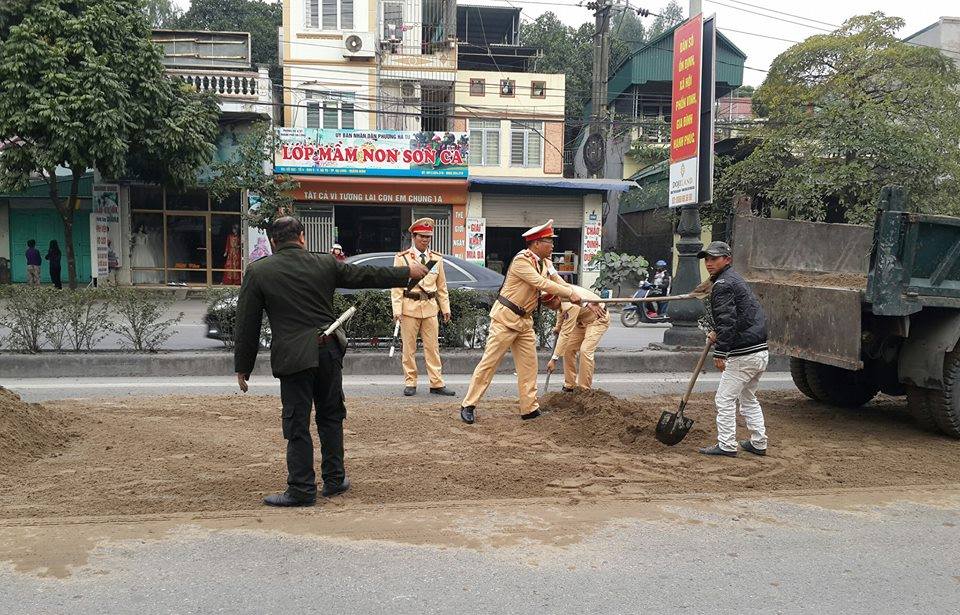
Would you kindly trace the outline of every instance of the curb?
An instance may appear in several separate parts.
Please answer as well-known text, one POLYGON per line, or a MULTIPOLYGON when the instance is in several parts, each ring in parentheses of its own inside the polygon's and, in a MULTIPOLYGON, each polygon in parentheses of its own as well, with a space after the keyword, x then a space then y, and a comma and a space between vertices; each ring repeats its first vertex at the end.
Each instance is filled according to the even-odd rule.
MULTIPOLYGON (((0 374, 8 378, 66 377, 71 378, 94 377, 170 377, 187 376, 208 377, 233 375, 233 353, 217 351, 204 352, 194 351, 149 354, 117 353, 56 354, 48 353, 36 355, 0 354, 0 374)), ((645 350, 630 352, 596 352, 596 373, 688 373, 696 363, 699 352, 691 350, 645 350)), ((391 359, 383 352, 349 352, 344 360, 343 371, 344 375, 369 375, 402 374, 399 353, 391 359)), ((442 356, 444 374, 472 374, 483 353, 477 352, 448 352, 442 356)), ((260 352, 254 374, 271 376, 269 352, 260 352)), ((772 355, 768 371, 788 371, 787 356, 772 355)), ((497 373, 514 373, 513 358, 508 353, 500 364, 497 373)), ((545 350, 540 352, 540 370, 544 371, 549 352, 545 350)), ((422 356, 417 356, 418 372, 426 373, 422 356)), ((708 362, 707 369, 713 371, 712 363, 708 362)))

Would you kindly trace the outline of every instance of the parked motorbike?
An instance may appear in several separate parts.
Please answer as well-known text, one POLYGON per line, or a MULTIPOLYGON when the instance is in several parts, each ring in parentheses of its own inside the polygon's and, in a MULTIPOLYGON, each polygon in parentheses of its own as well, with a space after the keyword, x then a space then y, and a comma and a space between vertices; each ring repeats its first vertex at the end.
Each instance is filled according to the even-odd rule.
MULTIPOLYGON (((669 322, 669 318, 663 312, 666 305, 655 302, 638 302, 625 305, 621 313, 621 323, 627 327, 633 327, 642 322, 650 324, 669 322)), ((634 293, 633 298, 654 298, 668 295, 669 289, 645 281, 638 290, 634 293)))

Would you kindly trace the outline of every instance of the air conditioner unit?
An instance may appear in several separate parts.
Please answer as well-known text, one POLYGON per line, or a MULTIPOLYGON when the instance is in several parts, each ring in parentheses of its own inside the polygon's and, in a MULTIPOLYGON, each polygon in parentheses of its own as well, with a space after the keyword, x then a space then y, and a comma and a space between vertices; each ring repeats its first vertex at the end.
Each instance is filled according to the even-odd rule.
POLYGON ((375 54, 375 37, 373 32, 353 32, 347 34, 343 40, 344 46, 343 53, 343 57, 350 58, 373 58, 375 54))
POLYGON ((406 101, 419 101, 421 97, 421 93, 420 84, 415 81, 402 81, 400 87, 401 97, 406 101))

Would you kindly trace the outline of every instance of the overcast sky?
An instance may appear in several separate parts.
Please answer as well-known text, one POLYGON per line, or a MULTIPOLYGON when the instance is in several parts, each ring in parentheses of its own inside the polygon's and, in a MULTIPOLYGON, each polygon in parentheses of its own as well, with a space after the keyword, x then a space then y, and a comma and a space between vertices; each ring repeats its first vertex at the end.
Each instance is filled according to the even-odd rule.
MULTIPOLYGON (((772 59, 794 43, 768 37, 799 41, 840 24, 850 16, 878 11, 905 18, 906 24, 900 34, 903 38, 935 22, 940 16, 960 16, 960 4, 955 0, 807 0, 803 2, 784 2, 780 0, 721 0, 717 2, 702 0, 704 15, 716 14, 719 29, 747 55, 746 66, 757 70, 745 70, 744 83, 755 86, 761 84, 772 59), (791 13, 802 18, 775 13, 771 11, 791 13), (756 36, 744 33, 761 34, 765 37, 756 36), (768 11, 758 7, 770 7, 768 11), (765 17, 754 13, 765 13, 765 17)), ((554 11, 566 24, 577 25, 593 18, 590 10, 577 6, 578 0, 470 0, 461 4, 508 6, 522 8, 524 16, 532 19, 547 11, 554 11)), ((645 8, 655 12, 666 4, 666 0, 629 0, 629 6, 645 8)), ((189 0, 176 0, 182 8, 189 7, 189 0)), ((654 17, 643 18, 644 25, 651 25, 654 17)), ((677 0, 686 12, 688 0, 677 0)))

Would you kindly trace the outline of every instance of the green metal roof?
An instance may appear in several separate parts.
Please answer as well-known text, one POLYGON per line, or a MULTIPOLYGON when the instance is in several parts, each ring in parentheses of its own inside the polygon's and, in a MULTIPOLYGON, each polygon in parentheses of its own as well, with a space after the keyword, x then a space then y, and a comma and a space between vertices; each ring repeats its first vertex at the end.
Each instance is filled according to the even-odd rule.
MULTIPOLYGON (((0 197, 7 198, 35 198, 50 199, 48 183, 44 180, 38 179, 36 180, 31 180, 29 187, 19 192, 4 192, 0 193, 0 197)), ((81 177, 78 189, 78 198, 92 198, 93 172, 87 172, 81 177)), ((69 176, 59 176, 58 183, 59 194, 64 198, 69 195, 71 179, 69 176)))
MULTIPOLYGON (((674 33, 679 23, 634 52, 624 60, 609 79, 608 88, 608 104, 626 92, 632 86, 642 87, 655 84, 659 87, 672 82, 672 66, 674 33)), ((717 35, 716 80, 717 98, 742 85, 744 65, 747 55, 718 30, 717 35)))

